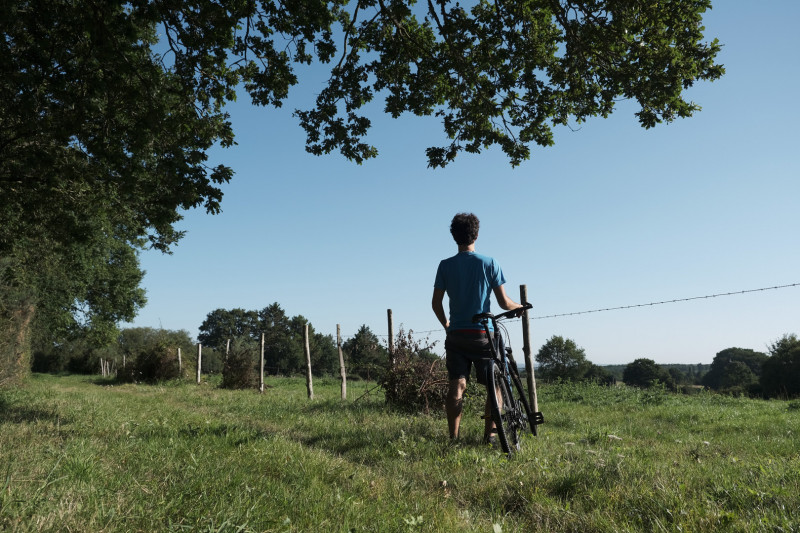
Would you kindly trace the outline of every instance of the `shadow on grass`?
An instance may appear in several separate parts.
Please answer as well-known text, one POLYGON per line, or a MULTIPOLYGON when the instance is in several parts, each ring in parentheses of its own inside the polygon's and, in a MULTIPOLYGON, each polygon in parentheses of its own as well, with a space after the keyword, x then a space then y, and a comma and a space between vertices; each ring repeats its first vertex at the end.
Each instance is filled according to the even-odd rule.
POLYGON ((62 424, 70 422, 53 410, 21 405, 10 405, 2 398, 0 398, 0 424, 5 423, 12 423, 16 424, 29 423, 33 423, 39 421, 58 422, 62 424))
MULTIPOLYGON (((293 439, 304 446, 366 464, 384 462, 388 456, 404 457, 406 452, 432 450, 431 443, 440 443, 447 447, 447 423, 443 413, 441 417, 417 413, 406 413, 387 406, 382 397, 365 402, 343 402, 339 400, 329 400, 309 405, 303 409, 304 413, 321 421, 335 417, 334 421, 330 422, 324 427, 316 427, 312 430, 297 428, 292 431, 293 439)), ((439 454, 440 449, 434 446, 439 454)))
POLYGON ((172 438, 178 438, 188 440, 207 438, 223 442, 225 446, 236 447, 256 441, 269 439, 275 434, 262 429, 233 424, 212 424, 206 425, 189 423, 178 427, 156 426, 138 427, 132 433, 137 438, 145 440, 166 440, 172 438))

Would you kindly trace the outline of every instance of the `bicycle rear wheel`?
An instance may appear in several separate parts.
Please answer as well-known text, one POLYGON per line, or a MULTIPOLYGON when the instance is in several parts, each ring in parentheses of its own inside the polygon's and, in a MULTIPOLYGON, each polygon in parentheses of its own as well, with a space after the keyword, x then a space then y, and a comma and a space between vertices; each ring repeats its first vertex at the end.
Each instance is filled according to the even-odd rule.
POLYGON ((516 390, 518 398, 518 402, 524 411, 525 418, 520 427, 521 431, 524 431, 528 427, 533 435, 537 435, 536 423, 536 419, 527 399, 525 390, 514 360, 509 356, 509 369, 513 384, 516 390))
POLYGON ((517 404, 512 395, 510 388, 502 370, 496 362, 492 362, 492 368, 488 377, 487 390, 490 400, 491 415, 496 427, 497 435, 503 451, 510 455, 519 448, 519 421, 522 416, 517 404))

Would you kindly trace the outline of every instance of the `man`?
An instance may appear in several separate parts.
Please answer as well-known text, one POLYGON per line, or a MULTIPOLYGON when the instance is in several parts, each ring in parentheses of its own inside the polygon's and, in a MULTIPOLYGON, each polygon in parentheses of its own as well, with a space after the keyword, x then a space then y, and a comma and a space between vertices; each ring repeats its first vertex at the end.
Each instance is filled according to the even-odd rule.
MULTIPOLYGON (((479 219, 472 213, 459 213, 452 219, 450 231, 458 247, 457 255, 441 261, 436 274, 432 302, 433 311, 447 332, 445 345, 449 384, 446 406, 450 438, 457 439, 459 435, 464 393, 472 364, 476 366, 478 383, 485 385, 491 348, 481 325, 472 323, 472 317, 476 314, 490 311, 490 296, 493 292, 498 304, 504 310, 522 310, 522 306, 509 298, 504 290, 505 278, 495 259, 475 253, 475 244, 479 230, 479 219), (446 293, 449 300, 449 318, 445 313, 443 302, 446 293)), ((490 415, 489 397, 487 395, 485 417, 484 441, 492 443, 495 426, 490 415)))

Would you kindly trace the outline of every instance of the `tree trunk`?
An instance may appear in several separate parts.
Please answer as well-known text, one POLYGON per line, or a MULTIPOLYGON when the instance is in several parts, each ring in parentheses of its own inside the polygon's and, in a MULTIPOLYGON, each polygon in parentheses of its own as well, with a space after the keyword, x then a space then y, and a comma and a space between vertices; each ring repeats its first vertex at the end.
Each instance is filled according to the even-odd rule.
POLYGON ((0 307, 0 354, 0 387, 19 383, 25 379, 30 372, 31 360, 30 344, 31 326, 35 313, 36 307, 31 303, 20 303, 22 304, 11 308, 0 307))

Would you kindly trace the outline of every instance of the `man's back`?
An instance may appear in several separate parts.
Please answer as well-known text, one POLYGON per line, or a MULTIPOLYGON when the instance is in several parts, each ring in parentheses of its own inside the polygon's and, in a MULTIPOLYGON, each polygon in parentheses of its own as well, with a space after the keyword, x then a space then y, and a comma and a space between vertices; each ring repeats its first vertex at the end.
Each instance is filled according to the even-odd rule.
POLYGON ((472 318, 476 313, 490 312, 490 297, 493 289, 505 283, 505 279, 499 266, 493 258, 470 251, 465 251, 440 262, 435 281, 434 287, 446 292, 449 300, 450 329, 472 329, 476 327, 472 322, 472 318))

